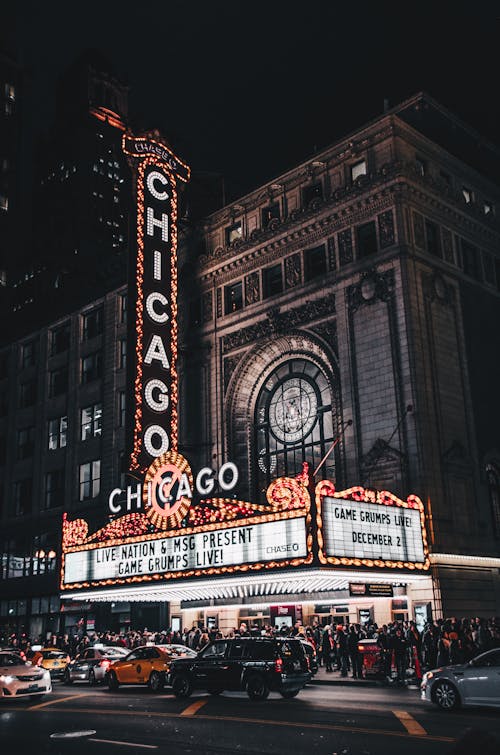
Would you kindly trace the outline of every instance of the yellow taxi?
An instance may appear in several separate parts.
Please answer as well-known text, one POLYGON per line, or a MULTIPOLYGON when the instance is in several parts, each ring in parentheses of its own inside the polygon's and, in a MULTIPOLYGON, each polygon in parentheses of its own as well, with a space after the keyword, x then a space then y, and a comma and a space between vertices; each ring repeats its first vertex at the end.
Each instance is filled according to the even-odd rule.
POLYGON ((31 649, 35 651, 31 659, 32 666, 37 666, 48 670, 52 679, 57 678, 63 678, 66 667, 70 661, 69 655, 58 648, 50 647, 33 646, 31 649))
POLYGON ((183 645, 169 644, 167 645, 147 645, 135 648, 124 658, 113 662, 106 673, 106 679, 109 690, 116 690, 121 684, 147 684, 153 693, 163 690, 171 661, 175 658, 197 656, 196 652, 183 645))

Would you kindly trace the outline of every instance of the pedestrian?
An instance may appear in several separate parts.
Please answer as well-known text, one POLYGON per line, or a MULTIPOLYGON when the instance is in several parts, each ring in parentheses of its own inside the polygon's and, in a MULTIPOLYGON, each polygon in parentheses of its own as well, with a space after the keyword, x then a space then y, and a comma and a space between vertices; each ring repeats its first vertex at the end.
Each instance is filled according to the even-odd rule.
POLYGON ((348 647, 352 670, 352 678, 362 678, 362 657, 358 647, 360 636, 357 626, 352 623, 348 636, 348 647))
POLYGON ((331 625, 326 625, 323 634, 321 644, 321 655, 326 668, 326 672, 333 672, 332 664, 335 656, 335 642, 331 625))
POLYGON ((407 654, 408 648, 408 643, 403 634, 402 629, 398 626, 392 641, 392 645, 394 653, 397 672, 397 682, 398 686, 404 686, 406 682, 407 654))
POLYGON ((338 662, 340 666, 341 676, 345 678, 348 674, 349 658, 349 652, 348 639, 345 633, 342 625, 338 625, 335 637, 337 648, 337 652, 338 662))

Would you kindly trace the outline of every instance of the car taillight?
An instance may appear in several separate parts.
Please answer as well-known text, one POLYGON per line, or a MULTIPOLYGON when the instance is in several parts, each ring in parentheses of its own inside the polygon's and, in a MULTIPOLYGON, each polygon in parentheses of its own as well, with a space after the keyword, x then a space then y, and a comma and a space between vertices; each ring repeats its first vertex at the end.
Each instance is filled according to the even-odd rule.
POLYGON ((358 645, 358 651, 360 652, 362 651, 364 646, 362 645, 358 645))
POLYGON ((108 670, 111 665, 111 661, 109 660, 101 660, 100 664, 99 664, 101 668, 103 668, 106 670, 108 670))
POLYGON ((311 663, 310 658, 307 654, 306 657, 307 667, 309 671, 311 668, 311 663))
POLYGON ((43 658, 39 658, 36 663, 37 666, 40 667, 41 667, 43 658))
POLYGON ((283 660, 280 658, 279 658, 275 660, 275 672, 280 673, 282 673, 283 665, 283 660))

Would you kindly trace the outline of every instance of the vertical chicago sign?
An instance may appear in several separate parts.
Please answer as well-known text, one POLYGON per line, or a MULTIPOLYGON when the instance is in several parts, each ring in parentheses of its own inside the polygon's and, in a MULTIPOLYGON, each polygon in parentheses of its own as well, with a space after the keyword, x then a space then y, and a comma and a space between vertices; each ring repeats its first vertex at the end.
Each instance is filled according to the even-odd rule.
POLYGON ((153 460, 177 446, 178 426, 177 334, 177 184, 189 180, 190 170, 159 139, 155 131, 153 137, 124 134, 122 147, 128 158, 134 175, 137 212, 137 252, 135 266, 135 357, 133 430, 130 469, 144 472, 153 460))

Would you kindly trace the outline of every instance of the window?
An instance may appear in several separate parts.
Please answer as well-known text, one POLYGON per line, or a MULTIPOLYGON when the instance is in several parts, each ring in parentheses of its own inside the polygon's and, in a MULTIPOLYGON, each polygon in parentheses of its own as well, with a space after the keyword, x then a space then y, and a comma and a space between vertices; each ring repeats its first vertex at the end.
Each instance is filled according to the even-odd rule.
POLYGON ((327 273, 326 257, 324 245, 304 251, 304 262, 305 280, 308 281, 323 275, 327 273))
POLYGON ((119 350, 118 361, 118 369, 125 369, 126 367, 127 345, 127 341, 124 339, 120 339, 118 346, 119 350))
POLYGON ((45 509, 50 509, 63 506, 64 502, 64 494, 65 472, 64 468, 62 469, 52 470, 46 474, 45 481, 45 490, 44 505, 45 509))
POLYGON ((67 322, 53 329, 52 329, 50 337, 50 351, 51 355, 59 354, 69 349, 70 341, 70 323, 67 322))
POLYGON ((80 465, 79 470, 79 500, 81 501, 93 499, 99 495, 100 489, 100 468, 101 464, 100 460, 95 460, 90 462, 80 465))
POLYGON ((266 229, 272 219, 280 219, 280 207, 279 203, 274 203, 268 207, 261 209, 261 225, 263 229, 266 229))
POLYGON ((21 345, 21 364, 22 368, 26 368, 31 366, 35 364, 35 341, 29 341, 21 345))
POLYGON ((485 201, 483 204, 483 211, 484 215, 491 215, 493 212, 493 207, 492 203, 485 201))
POLYGON ((302 190, 302 207, 307 208, 313 200, 318 199, 322 200, 323 194, 322 182, 318 182, 305 187, 302 190))
POLYGON ((127 321, 127 294, 122 294, 118 296, 119 308, 119 322, 124 325, 127 321))
POLYGON ((81 363, 81 380, 82 384, 86 384, 100 378, 101 376, 102 361, 101 352, 99 351, 82 358, 81 363))
POLYGON ((241 239, 243 235, 242 230, 242 224, 240 220, 225 229, 225 236, 226 246, 231 245, 235 241, 241 239))
POLYGON ((263 297, 267 298, 277 294, 281 293, 283 289, 282 272, 281 264, 276 265, 262 270, 263 280, 263 297))
POLYGON ((32 380, 24 383, 19 384, 18 403, 19 408, 25 408, 34 405, 36 401, 36 380, 32 380))
POLYGON ((2 210, 6 212, 8 211, 9 204, 9 200, 7 196, 3 194, 0 194, 0 210, 2 210))
POLYGON ((49 450, 54 450, 60 448, 66 447, 67 441, 67 426, 68 420, 66 415, 48 420, 48 446, 49 450))
POLYGON ((422 177, 426 175, 427 171, 427 161, 422 158, 417 156, 415 160, 415 162, 418 174, 422 177))
POLYGON ((32 502, 32 478, 26 478, 21 480, 14 482, 13 489, 14 512, 16 516, 22 516, 31 512, 32 502))
POLYGON ((90 438, 102 435, 101 434, 102 424, 102 403, 97 403, 81 410, 81 440, 84 441, 90 438))
MULTIPOLYGON (((256 481, 253 493, 260 500, 269 483, 277 477, 295 474, 294 470, 300 469, 303 461, 308 460, 315 468, 328 451, 337 432, 332 409, 332 391, 326 376, 318 366, 309 360, 296 358, 283 363, 267 376, 258 396, 254 418, 254 476, 256 481)), ((339 458, 338 449, 327 457, 321 474, 328 479, 334 479, 339 458)))
POLYGON ((125 391, 118 391, 118 427, 125 427, 126 415, 126 395, 125 391))
POLYGON ((486 467, 486 474, 489 493, 490 502, 493 524, 493 529, 496 537, 500 539, 500 470, 495 464, 488 464, 486 467))
POLYGON ((478 249, 473 245, 461 238, 462 264, 464 273, 477 280, 481 280, 479 266, 478 249))
POLYGON ((49 397, 56 397, 66 392, 68 387, 68 366, 64 366, 60 368, 49 372, 49 397))
POLYGON ((375 222, 372 221, 357 227, 357 244, 358 258, 362 258, 377 253, 377 239, 375 222))
POLYGON ((469 204, 473 202, 473 193, 471 189, 467 187, 463 186, 462 189, 462 193, 464 200, 466 204, 469 204))
POLYGON ((201 653, 203 658, 220 658, 225 656, 227 645, 228 643, 224 641, 218 641, 206 647, 201 653))
POLYGON ((88 313, 83 316, 83 340, 88 340, 102 333, 103 318, 102 317, 102 308, 97 308, 88 313))
POLYGON ((359 177, 367 175, 367 165, 365 160, 361 160, 351 166, 351 181, 354 183, 359 177))
POLYGON ((225 313, 226 315, 239 310, 243 309, 243 289, 242 282, 240 281, 225 287, 224 291, 225 307, 225 313))
POLYGON ((34 428, 32 425, 31 427, 23 428, 17 431, 17 459, 20 460, 28 458, 32 456, 34 451, 34 443, 35 433, 34 428))
POLYGON ((15 87, 13 84, 5 83, 4 90, 5 95, 5 99, 9 100, 12 102, 14 102, 16 98, 15 87))
POLYGON ((437 256, 441 256, 441 249, 440 230, 438 226, 434 223, 428 220, 425 221, 426 237, 426 243, 427 251, 431 254, 437 256))

